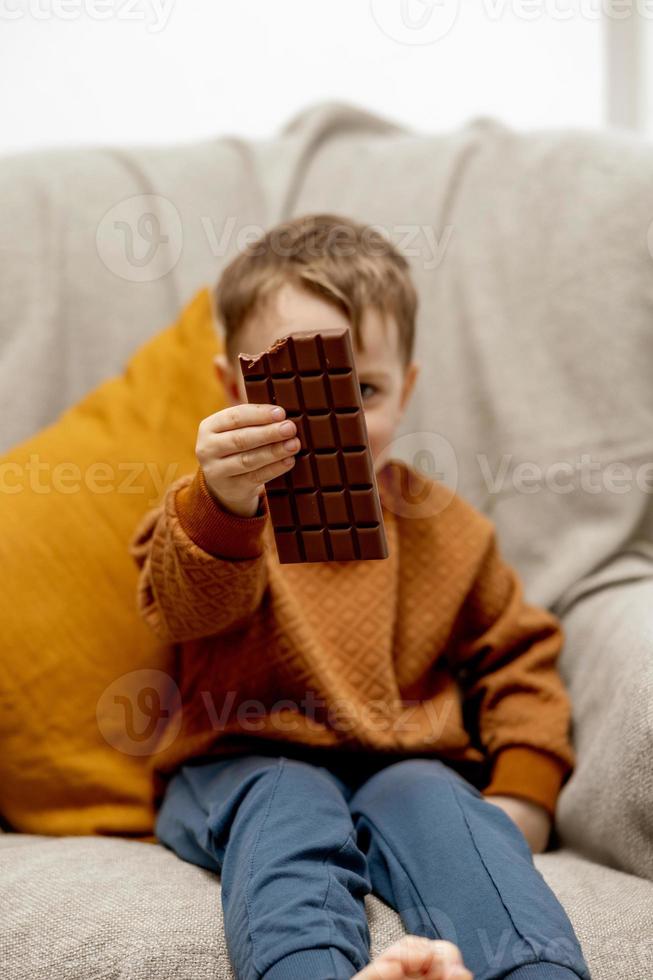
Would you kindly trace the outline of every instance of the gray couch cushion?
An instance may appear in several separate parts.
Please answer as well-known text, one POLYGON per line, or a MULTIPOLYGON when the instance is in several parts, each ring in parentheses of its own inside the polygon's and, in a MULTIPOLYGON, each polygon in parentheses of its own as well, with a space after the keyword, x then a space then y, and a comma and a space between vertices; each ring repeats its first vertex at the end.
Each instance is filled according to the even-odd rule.
POLYGON ((653 561, 642 554, 626 554, 579 582, 564 608, 560 608, 567 637, 559 666, 570 693, 573 709, 573 735, 577 758, 576 768, 559 797, 555 824, 561 844, 591 859, 653 881, 653 645, 653 561))
MULTIPOLYGON (((223 934, 219 879, 213 873, 184 862, 162 846, 111 838, 71 837, 60 838, 7 834, 0 836, 0 904, 3 909, 3 926, 0 932, 0 958, 3 980, 196 980, 233 980, 223 934)), ((594 980, 649 980, 653 973, 653 883, 591 863, 565 850, 536 856, 536 865, 559 897, 577 930, 594 980)), ((373 956, 405 933, 398 916, 375 896, 367 897, 373 956)))

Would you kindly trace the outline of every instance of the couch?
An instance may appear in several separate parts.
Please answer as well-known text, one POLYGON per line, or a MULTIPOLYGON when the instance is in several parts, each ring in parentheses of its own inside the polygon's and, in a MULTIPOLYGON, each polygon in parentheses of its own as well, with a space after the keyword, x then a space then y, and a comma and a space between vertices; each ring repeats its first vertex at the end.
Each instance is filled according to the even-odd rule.
MULTIPOLYGON (((318 209, 347 214, 385 229, 410 258, 421 297, 416 353, 423 365, 417 391, 393 449, 396 455, 429 468, 495 520, 504 551, 523 576, 527 596, 560 614, 567 634, 560 667, 571 694, 577 767, 562 791, 550 847, 534 861, 569 913, 595 980, 649 980, 653 975, 653 462, 653 232, 653 148, 621 132, 515 131, 484 117, 451 132, 418 133, 352 105, 325 102, 303 110, 269 141, 223 137, 184 145, 80 148, 19 155, 0 160, 0 437, 4 451, 48 423, 99 382, 118 373, 131 352, 166 324, 197 289, 212 282, 246 237, 284 217, 318 209), (117 219, 128 223, 145 210, 156 219, 143 227, 140 256, 98 232, 117 219)), ((0 839, 0 960, 3 980, 225 980, 232 977, 222 930, 219 879, 156 845, 120 837, 26 834, 6 824, 0 839)), ((374 954, 404 933, 398 916, 372 894, 367 901, 374 954)))

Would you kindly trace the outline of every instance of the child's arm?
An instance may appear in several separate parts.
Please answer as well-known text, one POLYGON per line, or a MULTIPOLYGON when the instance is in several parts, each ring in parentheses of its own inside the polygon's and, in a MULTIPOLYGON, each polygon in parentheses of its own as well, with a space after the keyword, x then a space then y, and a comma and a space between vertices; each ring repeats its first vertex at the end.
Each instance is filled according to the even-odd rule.
POLYGON ((521 581, 516 573, 501 557, 493 525, 479 560, 473 585, 462 608, 455 640, 450 651, 463 693, 466 710, 476 724, 478 737, 492 763, 491 780, 483 793, 521 797, 543 806, 552 816, 562 783, 575 764, 575 757, 569 736, 571 704, 556 664, 565 637, 559 620, 547 610, 525 603, 521 581))
POLYGON ((140 570, 137 597, 139 613, 163 641, 172 643, 181 642, 227 631, 244 624, 259 606, 267 584, 267 574, 261 538, 268 512, 266 497, 261 498, 258 510, 253 517, 240 517, 222 508, 208 491, 202 470, 198 468, 195 476, 183 476, 169 487, 160 505, 148 512, 138 525, 128 548, 140 570))
POLYGON ((138 611, 162 640, 169 642, 181 642, 216 634, 244 625, 258 608, 267 584, 267 568, 263 554, 262 533, 269 513, 266 496, 261 496, 266 482, 288 470, 299 447, 294 421, 284 420, 285 410, 274 405, 244 403, 223 409, 200 421, 196 446, 199 467, 194 477, 184 476, 169 487, 162 503, 143 518, 130 542, 130 551, 141 571, 138 588, 138 611))

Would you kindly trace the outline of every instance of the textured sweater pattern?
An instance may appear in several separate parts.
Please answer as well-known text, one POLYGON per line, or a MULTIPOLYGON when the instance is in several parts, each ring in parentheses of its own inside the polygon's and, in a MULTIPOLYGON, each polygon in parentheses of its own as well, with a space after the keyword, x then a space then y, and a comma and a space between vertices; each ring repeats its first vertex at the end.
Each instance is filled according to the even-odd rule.
POLYGON ((177 645, 178 683, 183 715, 176 738, 154 757, 155 776, 164 777, 191 758, 249 751, 262 744, 278 746, 279 755, 294 745, 320 750, 439 758, 458 768, 485 793, 503 793, 530 799, 554 813, 556 799, 576 760, 569 737, 571 705, 556 664, 563 642, 562 626, 552 612, 526 603, 518 574, 502 559, 492 521, 450 489, 394 459, 377 474, 390 557, 383 560, 280 565, 278 560, 265 495, 254 518, 240 518, 222 509, 209 492, 200 469, 177 480, 167 490, 161 503, 143 516, 129 547, 140 570, 137 599, 139 612, 163 642, 177 645), (428 490, 429 506, 422 512, 401 506, 405 479, 428 490))

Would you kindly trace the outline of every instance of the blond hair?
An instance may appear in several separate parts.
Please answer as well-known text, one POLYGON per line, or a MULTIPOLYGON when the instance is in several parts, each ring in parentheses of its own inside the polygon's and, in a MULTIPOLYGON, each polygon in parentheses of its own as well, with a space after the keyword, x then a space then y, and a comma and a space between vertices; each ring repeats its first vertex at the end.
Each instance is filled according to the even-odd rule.
POLYGON ((226 353, 232 362, 236 361, 238 333, 248 318, 276 293, 281 286, 288 283, 306 289, 341 310, 349 320, 354 345, 362 348, 360 325, 365 309, 371 307, 382 313, 385 326, 387 316, 393 316, 398 326, 400 348, 404 368, 412 358, 417 307, 417 293, 411 278, 407 261, 390 241, 377 229, 334 214, 311 214, 278 224, 249 245, 225 267, 216 286, 214 299, 217 317, 224 334, 226 353))

